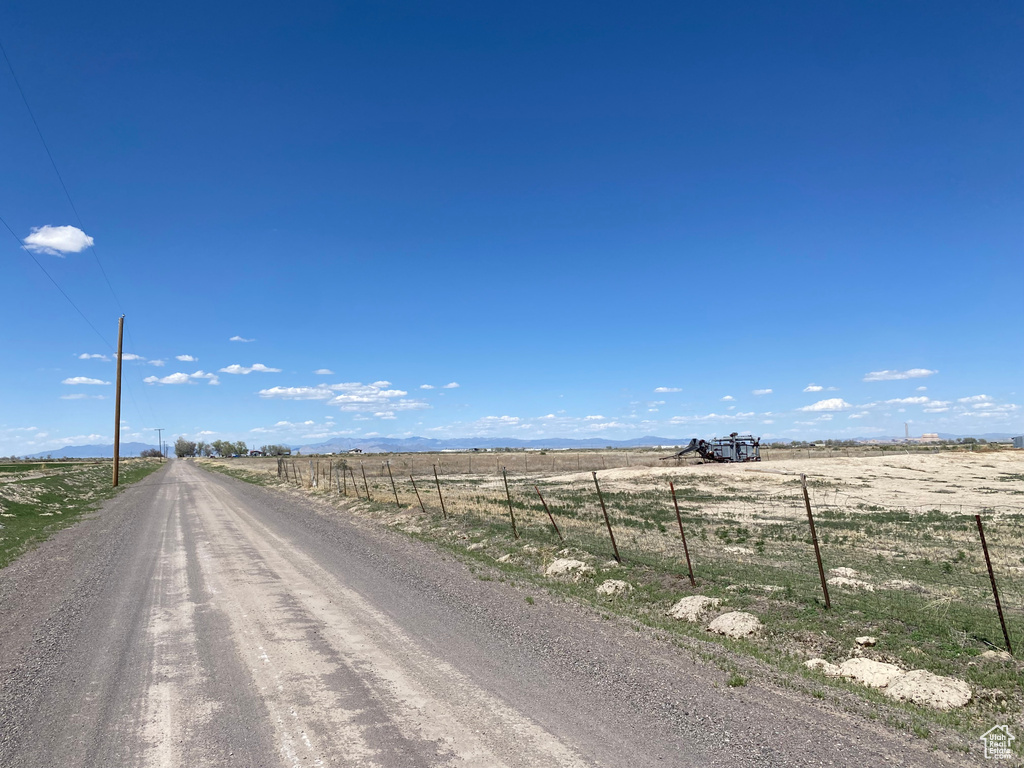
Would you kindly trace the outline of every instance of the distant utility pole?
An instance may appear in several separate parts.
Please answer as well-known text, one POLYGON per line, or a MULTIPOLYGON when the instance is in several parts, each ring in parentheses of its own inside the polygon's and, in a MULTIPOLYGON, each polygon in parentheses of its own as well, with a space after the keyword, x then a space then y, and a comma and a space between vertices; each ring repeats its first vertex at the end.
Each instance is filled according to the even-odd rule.
POLYGON ((124 314, 119 319, 118 341, 117 352, 116 383, 115 420, 113 462, 113 487, 117 487, 119 482, 119 461, 120 427, 121 382, 124 314))
POLYGON ((154 428, 158 433, 158 441, 160 453, 163 459, 163 453, 162 432, 163 428, 154 428))

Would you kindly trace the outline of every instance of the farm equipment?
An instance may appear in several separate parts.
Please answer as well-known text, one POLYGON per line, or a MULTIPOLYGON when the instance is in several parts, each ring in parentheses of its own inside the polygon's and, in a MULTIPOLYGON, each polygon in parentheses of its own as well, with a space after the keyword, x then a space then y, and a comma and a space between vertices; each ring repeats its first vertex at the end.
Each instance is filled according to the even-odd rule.
POLYGON ((722 463, 760 461, 760 437, 756 438, 751 435, 740 435, 734 432, 727 437, 721 438, 715 438, 707 441, 695 438, 680 452, 661 459, 681 458, 686 455, 694 452, 706 461, 722 463))

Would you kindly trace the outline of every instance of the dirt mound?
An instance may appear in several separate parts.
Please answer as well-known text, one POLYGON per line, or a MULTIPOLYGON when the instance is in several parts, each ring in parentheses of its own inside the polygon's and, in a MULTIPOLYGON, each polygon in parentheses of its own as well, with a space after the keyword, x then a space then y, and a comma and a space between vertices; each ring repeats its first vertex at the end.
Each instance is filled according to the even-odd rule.
POLYGON ((568 558, 560 558, 552 562, 545 571, 546 576, 555 578, 567 576, 572 576, 577 578, 581 575, 593 572, 593 568, 582 561, 568 558))
POLYGON ((843 662, 839 667, 840 675, 872 688, 885 688, 894 680, 903 675, 904 671, 895 665, 864 658, 853 658, 843 662))
POLYGON ((615 579, 608 579, 598 586, 596 590, 598 594, 607 595, 616 595, 631 591, 633 590, 633 586, 626 581, 615 579))
POLYGON ((708 625, 707 630, 714 633, 734 638, 750 637, 759 633, 763 626, 759 619, 754 615, 740 611, 734 611, 719 616, 708 625))
POLYGON ((703 616, 721 604, 720 599, 697 595, 681 598, 666 614, 673 618, 695 623, 701 620, 703 616))
POLYGON ((885 695, 898 701, 909 701, 919 705, 932 707, 943 711, 966 705, 971 699, 971 687, 965 682, 955 678, 936 675, 923 669, 909 671, 893 680, 884 691, 885 695))

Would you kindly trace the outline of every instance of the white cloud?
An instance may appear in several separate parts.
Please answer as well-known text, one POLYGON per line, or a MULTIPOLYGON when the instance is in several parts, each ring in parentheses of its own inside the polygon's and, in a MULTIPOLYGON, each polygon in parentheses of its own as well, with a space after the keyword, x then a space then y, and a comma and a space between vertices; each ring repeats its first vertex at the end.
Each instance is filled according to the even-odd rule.
POLYGON ((138 360, 143 361, 147 359, 142 356, 132 353, 122 353, 122 360, 131 361, 138 360))
POLYGON ((730 402, 735 400, 734 396, 729 395, 728 395, 721 397, 721 401, 726 402, 730 402))
POLYGON ((258 394, 262 397, 267 398, 277 398, 291 400, 326 400, 332 398, 334 393, 330 389, 325 386, 309 387, 285 387, 278 386, 268 389, 260 390, 258 394))
POLYGON ((24 249, 37 253, 43 253, 62 257, 68 253, 78 253, 94 244, 93 238, 85 234, 82 230, 72 226, 56 226, 47 225, 40 227, 33 227, 30 235, 24 240, 24 249))
POLYGON ((73 394, 61 395, 59 399, 68 400, 78 400, 95 399, 102 400, 107 398, 103 395, 89 395, 82 393, 75 393, 73 394))
POLYGON ((247 367, 237 364, 233 364, 220 369, 218 372, 237 375, 247 375, 252 372, 279 373, 282 369, 268 367, 261 363, 254 363, 251 367, 247 367))
POLYGON ((668 423, 675 425, 696 422, 725 421, 736 420, 745 420, 754 417, 754 412, 743 412, 732 414, 718 414, 713 412, 705 415, 683 416, 672 417, 668 423))
POLYGON ((163 377, 152 376, 146 377, 143 381, 148 384, 174 385, 179 384, 184 384, 200 380, 207 380, 210 385, 219 385, 219 377, 215 374, 199 370, 191 374, 180 372, 173 373, 163 377))
POLYGON ((158 367, 163 367, 166 361, 160 359, 148 360, 148 364, 158 367))
POLYGON ((247 343, 255 341, 255 339, 249 338, 245 338, 237 335, 230 337, 229 341, 236 342, 240 342, 247 343))
POLYGON ((682 388, 672 387, 667 387, 662 386, 656 387, 653 391, 656 393, 677 393, 682 391, 682 388))
POLYGON ((109 359, 106 355, 102 354, 93 354, 83 353, 78 355, 78 359, 83 360, 92 359, 96 359, 104 361, 108 361, 109 359))
POLYGON ((994 400, 990 396, 983 394, 971 396, 960 398, 959 397, 958 402, 963 403, 970 403, 991 402, 994 400))
POLYGON ((447 384, 443 385, 442 389, 453 389, 458 388, 460 387, 459 383, 453 381, 447 384))
POLYGON ((478 425, 491 427, 498 426, 506 426, 518 424, 523 420, 519 417, 503 415, 501 416, 487 416, 482 418, 477 421, 478 425))
POLYGON ((930 402, 930 398, 926 396, 917 396, 915 397, 911 397, 891 399, 884 401, 887 404, 925 404, 930 402))
POLYGON ((178 372, 162 377, 152 376, 146 377, 143 381, 148 384, 181 384, 188 383, 189 379, 189 374, 178 372))
POLYGON ((858 419, 863 418, 870 415, 866 410, 861 412, 852 414, 847 418, 854 419, 858 419))
POLYGON ((832 414, 823 414, 817 418, 817 421, 830 421, 834 418, 832 414))
POLYGON ((321 368, 314 371, 314 375, 332 375, 335 373, 331 370, 326 368, 321 368))
POLYGON ((295 400, 326 400, 328 405, 333 405, 346 412, 371 413, 390 411, 406 411, 426 409, 430 407, 425 401, 406 399, 408 392, 402 390, 381 388, 391 383, 386 381, 379 381, 369 385, 355 382, 309 387, 275 387, 258 391, 261 397, 295 400))
POLYGON ((799 408, 798 410, 806 412, 827 411, 834 411, 845 410, 853 406, 840 398, 831 398, 822 400, 810 405, 799 408))
POLYGON ((928 377, 939 372, 934 370, 919 368, 915 368, 904 371, 892 370, 873 371, 864 376, 863 381, 867 382, 876 381, 901 380, 928 377))
POLYGON ((814 392, 821 392, 824 388, 823 386, 814 384, 812 383, 803 389, 803 392, 807 393, 814 392))
POLYGON ((425 390, 431 390, 435 388, 433 385, 427 384, 423 384, 418 388, 425 390))
POLYGON ((105 381, 93 378, 78 376, 80 377, 73 377, 67 378, 62 381, 62 384, 75 386, 76 385, 109 385, 110 381, 105 381))
POLYGON ((199 359, 189 354, 183 354, 181 355, 177 355, 176 358, 178 361, 187 362, 195 362, 199 359))
POLYGON ((752 391, 752 394, 759 396, 771 394, 773 393, 773 389, 767 388, 769 389, 756 389, 752 391))
POLYGON ((922 385, 923 386, 918 386, 916 389, 916 391, 926 391, 927 389, 927 387, 922 385))
POLYGON ((609 422, 594 423, 587 426, 588 429, 595 430, 615 429, 628 428, 634 426, 629 424, 613 421, 607 421, 609 422))
POLYGON ((600 420, 604 420, 606 418, 602 415, 589 415, 585 417, 585 420, 590 421, 600 420))
POLYGON ((397 418, 393 411, 374 412, 374 416, 385 420, 393 420, 397 418))

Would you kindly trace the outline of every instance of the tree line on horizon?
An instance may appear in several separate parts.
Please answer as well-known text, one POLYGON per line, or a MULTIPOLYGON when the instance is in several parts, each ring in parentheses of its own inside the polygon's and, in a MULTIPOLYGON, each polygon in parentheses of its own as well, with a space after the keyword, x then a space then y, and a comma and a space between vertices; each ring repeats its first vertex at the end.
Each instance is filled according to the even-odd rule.
MULTIPOLYGON (((178 437, 175 443, 175 454, 177 458, 196 457, 220 457, 245 456, 249 454, 249 449, 245 441, 237 441, 215 440, 211 442, 199 441, 191 441, 183 437, 178 437)), ((265 455, 271 456, 288 455, 291 451, 286 446, 276 445, 264 445, 258 450, 265 455)))

